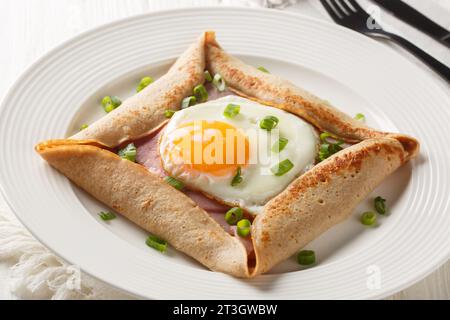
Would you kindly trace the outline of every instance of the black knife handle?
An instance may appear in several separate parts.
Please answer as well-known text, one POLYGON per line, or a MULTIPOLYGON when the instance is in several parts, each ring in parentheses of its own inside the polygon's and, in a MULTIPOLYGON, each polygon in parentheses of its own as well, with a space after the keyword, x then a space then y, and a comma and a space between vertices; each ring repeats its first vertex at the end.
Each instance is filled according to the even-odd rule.
POLYGON ((409 41, 402 37, 388 32, 384 32, 385 36, 394 41, 409 51, 435 71, 439 74, 450 83, 450 68, 445 65, 421 49, 419 48, 409 41))
POLYGON ((442 43, 450 48, 450 33, 448 33, 448 34, 442 37, 441 38, 440 40, 442 43))
POLYGON ((400 19, 414 27, 424 32, 436 40, 440 42, 450 48, 450 32, 421 13, 412 7, 400 0, 371 0, 392 13, 396 17, 400 19))

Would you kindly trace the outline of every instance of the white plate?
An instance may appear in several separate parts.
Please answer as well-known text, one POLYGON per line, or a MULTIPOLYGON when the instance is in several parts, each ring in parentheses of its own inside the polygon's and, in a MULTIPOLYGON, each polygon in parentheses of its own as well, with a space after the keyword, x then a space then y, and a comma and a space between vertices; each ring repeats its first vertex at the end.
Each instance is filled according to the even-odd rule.
POLYGON ((1 166, 0 177, 3 192, 12 209, 36 237, 61 256, 94 276, 134 294, 149 298, 288 298, 377 298, 391 294, 419 280, 448 259, 450 250, 449 173, 450 150, 448 146, 449 98, 427 75, 386 47, 361 35, 336 26, 303 16, 275 11, 217 7, 167 11, 133 17, 95 29, 63 44, 42 58, 26 71, 13 87, 3 102, 0 115, 1 166), (84 122, 90 123, 104 114, 99 104, 101 97, 107 94, 116 94, 124 98, 131 94, 142 75, 161 76, 175 59, 203 30, 216 29, 220 43, 229 51, 256 66, 263 65, 273 73, 283 76, 329 100, 351 115, 361 111, 367 116, 368 124, 379 129, 408 133, 418 138, 423 145, 420 157, 400 169, 372 194, 387 197, 390 214, 381 218, 378 228, 367 229, 358 222, 360 212, 370 207, 370 199, 361 204, 352 218, 331 230, 309 245, 318 254, 318 266, 300 271, 293 258, 275 268, 272 273, 249 280, 239 280, 223 274, 211 272, 173 249, 165 256, 145 246, 146 233, 121 218, 106 224, 97 218, 97 212, 105 208, 48 166, 33 150, 35 144, 46 139, 65 137, 74 132, 84 122))

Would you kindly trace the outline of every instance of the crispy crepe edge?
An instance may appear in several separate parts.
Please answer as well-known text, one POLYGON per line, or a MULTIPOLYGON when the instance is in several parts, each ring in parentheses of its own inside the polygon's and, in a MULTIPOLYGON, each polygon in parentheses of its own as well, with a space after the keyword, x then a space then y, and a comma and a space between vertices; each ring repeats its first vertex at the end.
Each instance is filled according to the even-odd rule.
POLYGON ((310 170, 295 180, 281 193, 272 199, 266 204, 262 213, 255 218, 252 227, 256 257, 256 269, 252 272, 252 276, 266 272, 278 263, 291 256, 325 231, 348 218, 359 203, 371 193, 385 178, 397 169, 406 161, 407 153, 399 141, 390 137, 384 138, 368 139, 345 149, 316 165, 310 170))
POLYGON ((94 139, 109 147, 116 147, 128 141, 135 140, 150 134, 160 126, 163 122, 167 120, 164 113, 167 109, 174 110, 179 110, 181 105, 181 101, 192 93, 192 88, 204 81, 205 55, 205 34, 202 34, 176 61, 166 74, 138 93, 124 101, 120 107, 114 110, 85 129, 73 135, 70 139, 81 140, 94 139))
POLYGON ((239 277, 248 277, 246 249, 238 239, 230 235, 201 208, 197 204, 184 194, 166 183, 158 176, 152 173, 140 165, 121 158, 114 153, 103 148, 91 141, 51 140, 37 145, 35 149, 47 162, 77 185, 100 201, 113 209, 145 230, 166 240, 176 249, 187 254, 212 270, 226 273, 239 277))

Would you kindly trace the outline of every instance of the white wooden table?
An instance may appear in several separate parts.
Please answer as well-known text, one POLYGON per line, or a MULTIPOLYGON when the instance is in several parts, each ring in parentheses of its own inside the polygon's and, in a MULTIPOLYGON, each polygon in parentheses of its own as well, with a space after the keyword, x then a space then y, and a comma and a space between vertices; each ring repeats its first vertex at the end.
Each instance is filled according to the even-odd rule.
MULTIPOLYGON (((162 9, 200 5, 235 4, 245 3, 246 0, 72 0, 0 0, 0 41, 2 49, 0 53, 1 78, 0 83, 0 97, 3 97, 7 90, 22 71, 37 58, 59 43, 83 31, 113 20, 136 14, 162 9)), ((409 288, 394 295, 392 299, 450 299, 450 261, 446 264, 423 280, 409 288)), ((395 24, 395 27, 406 35, 418 45, 424 48, 443 62, 450 66, 450 50, 438 44, 423 34, 404 24, 395 24)), ((416 0, 406 0, 408 2, 450 29, 450 0, 434 0, 430 1, 416 0), (440 5, 442 10, 436 10, 436 5, 440 5)), ((294 11, 327 19, 316 0, 298 0, 298 3, 287 9, 294 11)), ((4 279, 8 271, 8 266, 0 261, 0 299, 6 297, 2 295, 5 283, 4 279)), ((388 15, 383 15, 383 19, 388 23, 397 21, 388 15)), ((437 81, 448 90, 448 86, 436 76, 437 81)), ((0 195, 0 209, 6 205, 0 195)))

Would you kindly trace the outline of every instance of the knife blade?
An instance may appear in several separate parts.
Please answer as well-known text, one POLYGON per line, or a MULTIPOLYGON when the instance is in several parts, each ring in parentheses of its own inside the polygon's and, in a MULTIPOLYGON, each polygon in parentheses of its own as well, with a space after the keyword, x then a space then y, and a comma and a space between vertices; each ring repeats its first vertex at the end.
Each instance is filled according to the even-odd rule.
POLYGON ((396 17, 427 34, 436 40, 440 42, 450 48, 450 32, 427 17, 415 9, 404 2, 400 0, 371 0, 393 14, 396 17))

